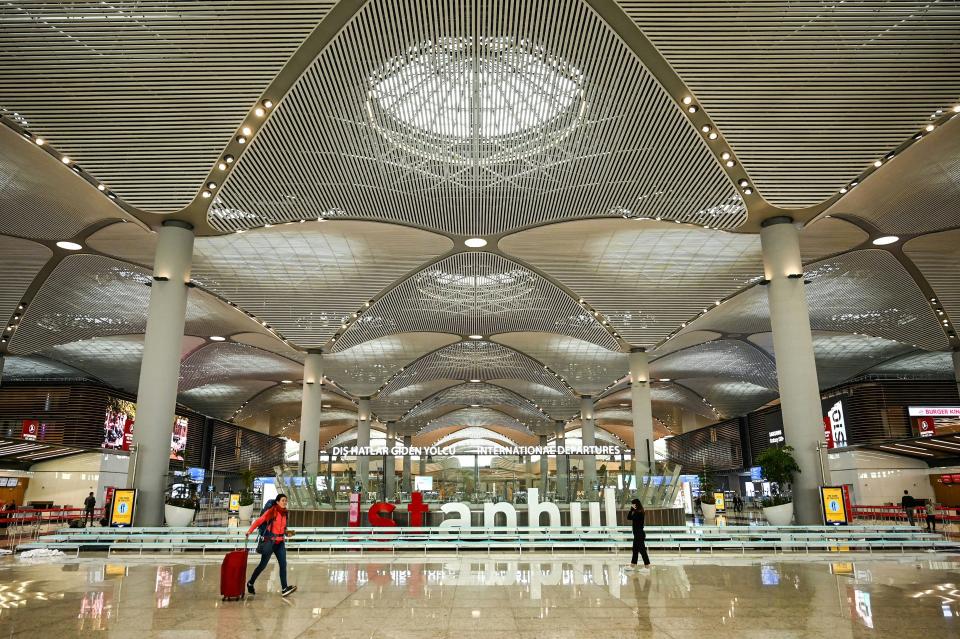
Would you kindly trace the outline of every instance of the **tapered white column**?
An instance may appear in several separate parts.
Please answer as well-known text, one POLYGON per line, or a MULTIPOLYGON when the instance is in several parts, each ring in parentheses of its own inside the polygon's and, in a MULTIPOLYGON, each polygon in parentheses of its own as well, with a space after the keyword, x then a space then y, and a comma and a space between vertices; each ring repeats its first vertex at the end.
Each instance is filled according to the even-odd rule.
MULTIPOLYGON (((385 457, 384 470, 384 485, 386 501, 393 501, 395 490, 395 457, 392 453, 388 453, 385 457)), ((386 439, 386 446, 388 450, 392 450, 396 444, 396 425, 392 422, 388 422, 386 426, 387 430, 386 439)))
POLYGON ((549 458, 546 452, 548 444, 548 437, 545 435, 540 435, 540 446, 542 450, 540 457, 540 475, 541 497, 546 500, 548 489, 549 465, 549 458))
MULTIPOLYGON (((567 489, 568 457, 564 454, 558 453, 556 457, 556 464, 558 501, 568 501, 567 489)), ((565 424, 561 421, 556 421, 556 444, 557 448, 565 447, 565 424)))
POLYGON ((403 440, 404 446, 407 451, 403 456, 401 490, 407 494, 411 494, 411 480, 412 460, 409 451, 412 445, 412 435, 404 435, 403 440))
MULTIPOLYGON (((360 398, 358 404, 357 447, 370 447, 370 421, 369 398, 360 398)), ((357 470, 356 480, 361 484, 361 495, 364 496, 368 489, 369 481, 369 455, 357 455, 357 470)))
POLYGON ((166 220, 159 230, 145 336, 138 391, 133 441, 136 446, 136 460, 130 466, 133 486, 138 490, 135 520, 137 526, 161 526, 164 519, 163 510, 179 379, 180 361, 194 240, 193 225, 177 220, 166 220))
POLYGON ((631 399, 634 442, 634 470, 637 489, 643 484, 641 480, 644 474, 654 474, 653 443, 653 422, 649 373, 649 359, 647 353, 641 349, 634 349, 630 351, 629 360, 631 387, 631 399))
POLYGON ((820 479, 820 463, 817 445, 824 437, 820 397, 807 302, 804 287, 803 268, 799 246, 798 230, 788 217, 778 217, 764 221, 761 232, 762 249, 770 312, 770 317, 786 443, 794 447, 796 460, 802 472, 795 475, 793 487, 796 518, 799 524, 821 524, 818 490, 820 479))
POLYGON ((302 464, 306 473, 310 475, 318 474, 319 458, 319 441, 322 399, 323 359, 322 352, 318 350, 312 350, 307 353, 304 365, 304 372, 301 414, 300 439, 303 458, 302 464))
MULTIPOLYGON (((581 396, 581 418, 582 446, 591 447, 595 446, 594 402, 590 396, 581 396)), ((583 470, 584 498, 588 500, 594 497, 594 487, 596 480, 596 459, 594 454, 581 455, 583 470)))

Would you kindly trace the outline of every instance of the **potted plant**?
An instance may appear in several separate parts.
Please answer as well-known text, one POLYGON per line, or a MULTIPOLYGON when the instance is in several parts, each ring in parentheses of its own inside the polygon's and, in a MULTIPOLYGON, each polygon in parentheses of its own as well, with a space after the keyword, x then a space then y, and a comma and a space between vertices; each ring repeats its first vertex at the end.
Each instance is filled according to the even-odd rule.
POLYGON ((251 522, 254 502, 254 497, 253 486, 255 478, 255 474, 250 468, 241 473, 241 481, 244 488, 240 491, 239 508, 239 518, 241 522, 251 522))
POLYGON ((711 522, 715 521, 716 515, 716 507, 714 493, 714 487, 708 474, 705 469, 699 474, 700 488, 700 502, 705 522, 711 522))
POLYGON ((793 474, 801 472, 792 453, 794 449, 790 446, 774 446, 767 449, 757 457, 757 463, 761 467, 764 478, 774 487, 772 496, 764 498, 761 503, 764 516, 771 525, 783 526, 792 524, 794 511, 791 494, 789 487, 792 482, 793 474))
POLYGON ((170 496, 166 498, 164 508, 165 520, 168 526, 173 527, 187 527, 192 523, 196 512, 197 500, 192 497, 178 497, 170 496))

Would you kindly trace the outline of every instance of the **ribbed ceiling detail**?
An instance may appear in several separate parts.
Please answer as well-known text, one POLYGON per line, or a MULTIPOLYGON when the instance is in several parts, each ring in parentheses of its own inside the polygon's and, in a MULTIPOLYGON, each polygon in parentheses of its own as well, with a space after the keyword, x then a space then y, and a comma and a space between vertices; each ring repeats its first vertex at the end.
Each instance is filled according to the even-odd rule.
MULTIPOLYGON (((915 238, 906 243, 903 248, 905 253, 919 269, 923 276, 932 287, 946 317, 938 314, 939 320, 947 319, 952 322, 954 331, 960 318, 960 280, 957 273, 960 268, 960 230, 957 229, 915 238)), ((956 349, 960 344, 960 340, 954 338, 951 345, 956 349)), ((957 206, 960 199, 956 199, 953 206, 957 206)))
MULTIPOLYGON (((813 337, 813 345, 817 367, 818 381, 821 388, 830 388, 856 376, 870 367, 915 350, 912 346, 883 338, 869 336, 814 332, 813 337)), ((771 332, 750 336, 750 340, 773 356, 773 341, 771 332)))
POLYGON ((865 373, 871 375, 897 377, 908 379, 955 379, 955 372, 952 360, 951 353, 939 352, 917 352, 900 357, 890 361, 879 364, 865 373))
POLYGON ((434 419, 449 412, 448 407, 493 407, 501 411, 506 412, 532 429, 554 423, 544 413, 538 410, 530 400, 504 388, 484 383, 466 383, 452 387, 433 396, 414 407, 399 424, 404 431, 418 430, 434 419))
MULTIPOLYGON (((907 272, 888 251, 869 249, 853 252, 806 266, 806 278, 812 282, 806 288, 812 329, 816 330, 860 333, 894 340, 929 350, 949 349, 946 337, 923 293, 907 272)), ((767 292, 764 286, 754 286, 689 324, 680 335, 699 330, 739 334, 770 332, 767 292)))
POLYGON ((528 427, 515 419, 499 411, 487 408, 464 408, 449 413, 432 421, 417 433, 421 435, 451 427, 495 427, 511 430, 524 435, 532 435, 533 433, 528 427))
POLYGON ((207 216, 214 227, 227 230, 259 226, 269 222, 327 217, 357 217, 401 221, 460 235, 488 235, 548 221, 587 216, 660 216, 730 229, 746 220, 743 204, 699 134, 646 68, 599 17, 581 0, 486 0, 468 3, 445 0, 428 5, 402 0, 374 0, 368 3, 309 67, 241 157, 207 216))
POLYGON ((631 344, 649 346, 663 339, 686 319, 741 289, 749 280, 762 272, 759 235, 725 233, 663 222, 620 220, 579 221, 536 228, 504 238, 499 244, 505 252, 522 259, 562 282, 601 312, 616 330, 631 344))
POLYGON ((569 390, 552 374, 545 370, 543 366, 520 352, 485 340, 475 341, 461 341, 431 353, 413 363, 392 379, 377 398, 389 397, 410 386, 434 380, 455 380, 468 382, 473 379, 484 381, 495 379, 523 380, 543 387, 555 397, 574 399, 569 390))
POLYGON ((548 333, 525 333, 499 334, 494 340, 510 347, 529 354, 555 371, 580 395, 593 395, 599 392, 612 381, 618 379, 627 373, 628 365, 628 356, 622 352, 611 351, 584 340, 548 333))
MULTIPOLYGON (((371 340, 345 350, 325 355, 323 361, 324 375, 356 397, 371 396, 393 375, 398 373, 403 378, 407 372, 399 372, 403 367, 432 351, 457 341, 458 337, 440 333, 412 333, 414 334, 393 335, 371 340)), ((434 357, 435 352, 427 357, 434 357)))
POLYGON ((425 331, 487 336, 502 332, 537 331, 565 334, 597 344, 612 350, 617 348, 616 340, 593 316, 561 290, 535 273, 498 255, 484 252, 466 252, 451 256, 410 276, 376 302, 352 323, 335 345, 335 350, 341 350, 375 338, 402 332, 425 331))
MULTIPOLYGON (((39 239, 60 240, 72 238, 85 227, 105 219, 131 220, 131 218, 102 193, 73 172, 59 160, 32 142, 25 139, 6 126, 0 124, 0 233, 39 239)), ((4 9, 0 6, 0 27, 4 9)), ((0 93, 4 90, 0 80, 0 93)), ((4 63, 0 55, 0 67, 4 63)))
POLYGON ((23 357, 19 356, 8 356, 4 358, 1 374, 3 382, 16 381, 20 382, 31 381, 42 381, 46 382, 51 380, 64 381, 82 381, 91 379, 92 375, 76 369, 57 361, 38 356, 23 357))
POLYGON ((286 0, 211 2, 156 0, 121 0, 109 2, 5 2, 0 13, 0 105, 19 112, 28 122, 29 128, 75 159, 129 203, 146 210, 169 213, 189 204, 224 146, 277 72, 333 5, 331 1, 286 0))
POLYGON ((885 163, 828 209, 827 213, 834 215, 849 215, 865 220, 885 233, 909 235, 934 231, 960 226, 960 213, 956 204, 960 197, 960 117, 955 115, 951 120, 885 163))
POLYGON ((228 379, 248 379, 269 380, 272 384, 286 380, 292 383, 299 381, 303 375, 303 369, 300 364, 266 351, 236 343, 221 342, 210 344, 188 356, 181 364, 179 389, 184 392, 196 387, 219 382, 228 379))
POLYGON ((866 0, 826 3, 821 0, 763 1, 720 3, 710 0, 617 0, 678 73, 736 151, 741 162, 766 200, 785 208, 811 206, 833 195, 849 180, 922 128, 931 113, 956 102, 958 91, 955 69, 960 68, 960 16, 954 2, 931 2, 927 0, 866 0))
POLYGON ((754 384, 771 389, 777 389, 776 369, 774 362, 758 348, 741 341, 731 340, 718 340, 691 347, 656 360, 650 367, 650 378, 668 378, 682 382, 687 378, 711 376, 720 378, 749 381, 754 384))
POLYGON ((770 402, 778 397, 777 391, 746 381, 742 381, 713 377, 702 377, 682 380, 684 384, 708 400, 717 411, 713 419, 739 416, 744 415, 770 402))
MULTIPOLYGON (((26 310, 20 325, 10 343, 10 352, 21 354, 42 351, 55 345, 108 335, 127 335, 145 332, 151 277, 145 269, 97 255, 71 255, 59 263, 26 310)), ((185 331, 186 335, 207 336, 262 330, 253 320, 203 291, 191 289, 188 295, 185 331)))
POLYGON ((254 379, 248 379, 233 377, 221 382, 213 382, 190 388, 177 395, 180 402, 204 414, 218 419, 229 420, 244 403, 258 393, 273 386, 276 382, 254 379))
POLYGON ((15 313, 25 293, 36 275, 52 255, 51 251, 42 245, 29 241, 0 235, 0 318, 0 322, 8 322, 15 313))

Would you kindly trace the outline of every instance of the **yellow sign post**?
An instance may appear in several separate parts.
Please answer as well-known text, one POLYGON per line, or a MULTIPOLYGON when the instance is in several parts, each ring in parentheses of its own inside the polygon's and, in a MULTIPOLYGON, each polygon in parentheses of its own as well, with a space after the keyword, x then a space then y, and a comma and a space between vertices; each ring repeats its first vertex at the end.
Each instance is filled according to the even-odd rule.
POLYGON ((721 513, 725 513, 725 497, 723 492, 715 492, 714 495, 716 508, 716 512, 721 513))
POLYGON ((822 511, 825 525, 847 525, 848 521, 848 515, 846 508, 842 487, 823 486, 821 490, 822 511))
POLYGON ((240 498, 240 494, 235 493, 230 495, 228 512, 239 512, 240 508, 240 503, 239 505, 240 498))
POLYGON ((136 491, 135 489, 116 489, 113 494, 113 498, 112 507, 110 515, 110 526, 117 527, 129 527, 133 525, 136 491))

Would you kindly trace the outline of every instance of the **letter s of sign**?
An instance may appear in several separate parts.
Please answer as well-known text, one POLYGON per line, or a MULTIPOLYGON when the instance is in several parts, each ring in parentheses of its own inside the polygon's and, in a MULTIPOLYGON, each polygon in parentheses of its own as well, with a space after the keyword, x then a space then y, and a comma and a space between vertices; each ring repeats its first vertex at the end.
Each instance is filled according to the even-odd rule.
POLYGON ((396 527, 397 523, 392 519, 380 515, 382 514, 391 513, 396 509, 393 504, 382 502, 377 502, 372 505, 368 512, 368 519, 371 526, 376 527, 396 527))

